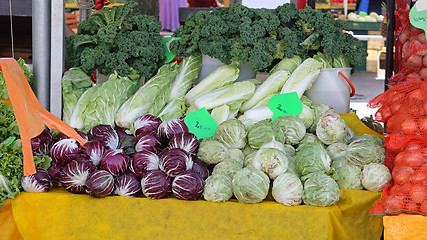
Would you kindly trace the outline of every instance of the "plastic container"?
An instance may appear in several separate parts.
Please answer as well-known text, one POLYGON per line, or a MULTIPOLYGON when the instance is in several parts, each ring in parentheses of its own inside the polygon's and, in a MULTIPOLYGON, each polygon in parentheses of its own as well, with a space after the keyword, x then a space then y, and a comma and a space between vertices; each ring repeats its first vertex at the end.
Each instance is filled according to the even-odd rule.
MULTIPOLYGON (((220 66, 224 65, 226 65, 219 60, 211 57, 207 55, 202 55, 202 65, 198 78, 195 82, 195 84, 199 83, 199 82, 220 66)), ((252 71, 250 68, 249 64, 243 64, 239 66, 240 71, 239 75, 236 81, 240 81, 250 79, 254 79, 256 76, 256 71, 252 71)))
POLYGON ((337 113, 348 113, 350 109, 350 97, 354 95, 354 88, 350 81, 349 81, 351 73, 351 68, 322 68, 316 80, 313 84, 311 88, 304 93, 315 104, 319 103, 323 103, 329 105, 334 108, 337 113))

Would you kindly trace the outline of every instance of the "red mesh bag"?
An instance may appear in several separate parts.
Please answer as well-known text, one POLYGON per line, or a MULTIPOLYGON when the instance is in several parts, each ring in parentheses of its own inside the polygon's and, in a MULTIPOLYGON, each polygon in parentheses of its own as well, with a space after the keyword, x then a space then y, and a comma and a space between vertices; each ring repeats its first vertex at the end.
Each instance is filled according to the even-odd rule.
POLYGON ((383 189, 383 197, 381 201, 376 201, 374 208, 370 210, 370 214, 383 215, 392 215, 404 212, 407 213, 427 215, 427 138, 424 136, 393 136, 387 136, 388 140, 385 146, 387 150, 392 149, 403 149, 393 157, 392 152, 388 153, 385 164, 391 169, 392 175, 392 182, 383 189))
POLYGON ((409 18, 409 13, 410 9, 399 9, 396 13, 396 19, 399 24, 395 32, 396 40, 395 45, 396 49, 395 58, 395 70, 396 74, 391 77, 389 82, 390 86, 402 81, 406 81, 408 77, 418 79, 427 79, 427 44, 426 35, 424 31, 411 25, 409 18))
POLYGON ((386 122, 390 119, 395 115, 404 114, 409 114, 413 116, 421 117, 427 115, 427 82, 414 79, 409 80, 411 81, 406 81, 400 82, 389 89, 385 92, 377 96, 368 102, 368 107, 373 108, 379 108, 375 115, 375 120, 382 122, 386 122))
POLYGON ((406 162, 406 160, 411 160, 419 155, 416 150, 420 149, 424 149, 427 145, 427 139, 426 135, 412 135, 408 136, 402 135, 390 135, 385 138, 385 143, 383 147, 386 149, 386 159, 384 164, 391 170, 393 170, 394 166, 398 166, 403 165, 407 163, 407 167, 414 162, 406 162))
MULTIPOLYGON (((409 113, 409 109, 407 109, 408 113, 394 115, 388 120, 386 130, 387 134, 404 135, 424 135, 427 139, 427 114, 419 115, 409 113)), ((410 109, 415 109, 414 107, 410 109)))

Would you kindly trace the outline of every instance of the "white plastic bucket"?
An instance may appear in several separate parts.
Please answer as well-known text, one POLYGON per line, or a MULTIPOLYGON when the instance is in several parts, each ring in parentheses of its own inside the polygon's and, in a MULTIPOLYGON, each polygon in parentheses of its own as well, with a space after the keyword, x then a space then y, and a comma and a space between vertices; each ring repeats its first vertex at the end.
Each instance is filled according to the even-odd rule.
POLYGON ((315 104, 319 103, 323 103, 329 105, 334 108, 337 113, 348 113, 350 109, 350 97, 354 95, 354 88, 350 81, 351 72, 351 68, 323 68, 315 81, 310 89, 305 92, 305 95, 315 104))
MULTIPOLYGON (((202 66, 199 75, 197 80, 196 78, 195 84, 199 83, 199 82, 220 66, 224 65, 226 65, 219 60, 208 56, 209 55, 202 55, 202 66)), ((244 64, 239 66, 240 71, 238 77, 236 81, 240 81, 250 79, 252 79, 256 77, 256 71, 252 71, 250 68, 249 64, 244 64)))

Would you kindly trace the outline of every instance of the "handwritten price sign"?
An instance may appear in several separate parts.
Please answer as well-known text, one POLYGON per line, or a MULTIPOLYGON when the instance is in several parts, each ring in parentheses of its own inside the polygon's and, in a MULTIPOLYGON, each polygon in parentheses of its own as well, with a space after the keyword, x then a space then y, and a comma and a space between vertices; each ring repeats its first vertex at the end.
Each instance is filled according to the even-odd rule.
POLYGON ((286 93, 277 95, 271 98, 268 104, 269 108, 273 111, 273 116, 272 121, 273 121, 277 118, 282 116, 293 115, 297 115, 301 113, 302 111, 302 104, 296 92, 292 92, 290 93, 286 93))
POLYGON ((420 1, 422 0, 416 2, 416 3, 410 11, 409 16, 410 21, 411 23, 414 27, 424 29, 425 32, 427 32, 427 1, 420 1))
POLYGON ((217 125, 215 121, 206 109, 207 108, 202 108, 187 115, 184 120, 185 124, 188 126, 189 132, 195 134, 195 135, 199 140, 204 138, 207 137, 212 137, 214 136, 217 125))

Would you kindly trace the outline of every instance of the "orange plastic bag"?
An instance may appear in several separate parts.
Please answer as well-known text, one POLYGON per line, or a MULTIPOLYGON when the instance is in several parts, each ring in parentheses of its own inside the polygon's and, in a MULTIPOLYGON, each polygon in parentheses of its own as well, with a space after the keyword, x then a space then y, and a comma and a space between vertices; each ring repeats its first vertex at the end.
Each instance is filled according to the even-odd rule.
POLYGON ((31 146, 30 139, 39 135, 44 130, 45 124, 48 128, 56 130, 63 133, 69 137, 77 140, 82 145, 86 142, 75 130, 55 116, 42 107, 36 97, 16 60, 11 58, 2 58, 0 61, 0 70, 3 72, 10 99, 19 128, 23 147, 23 157, 24 175, 30 175, 36 173, 31 146))
POLYGON ((427 239, 427 233, 426 229, 427 223, 427 217, 416 215, 409 215, 404 214, 397 216, 387 216, 383 218, 384 228, 384 239, 387 240, 407 240, 405 239, 418 240, 427 239))

